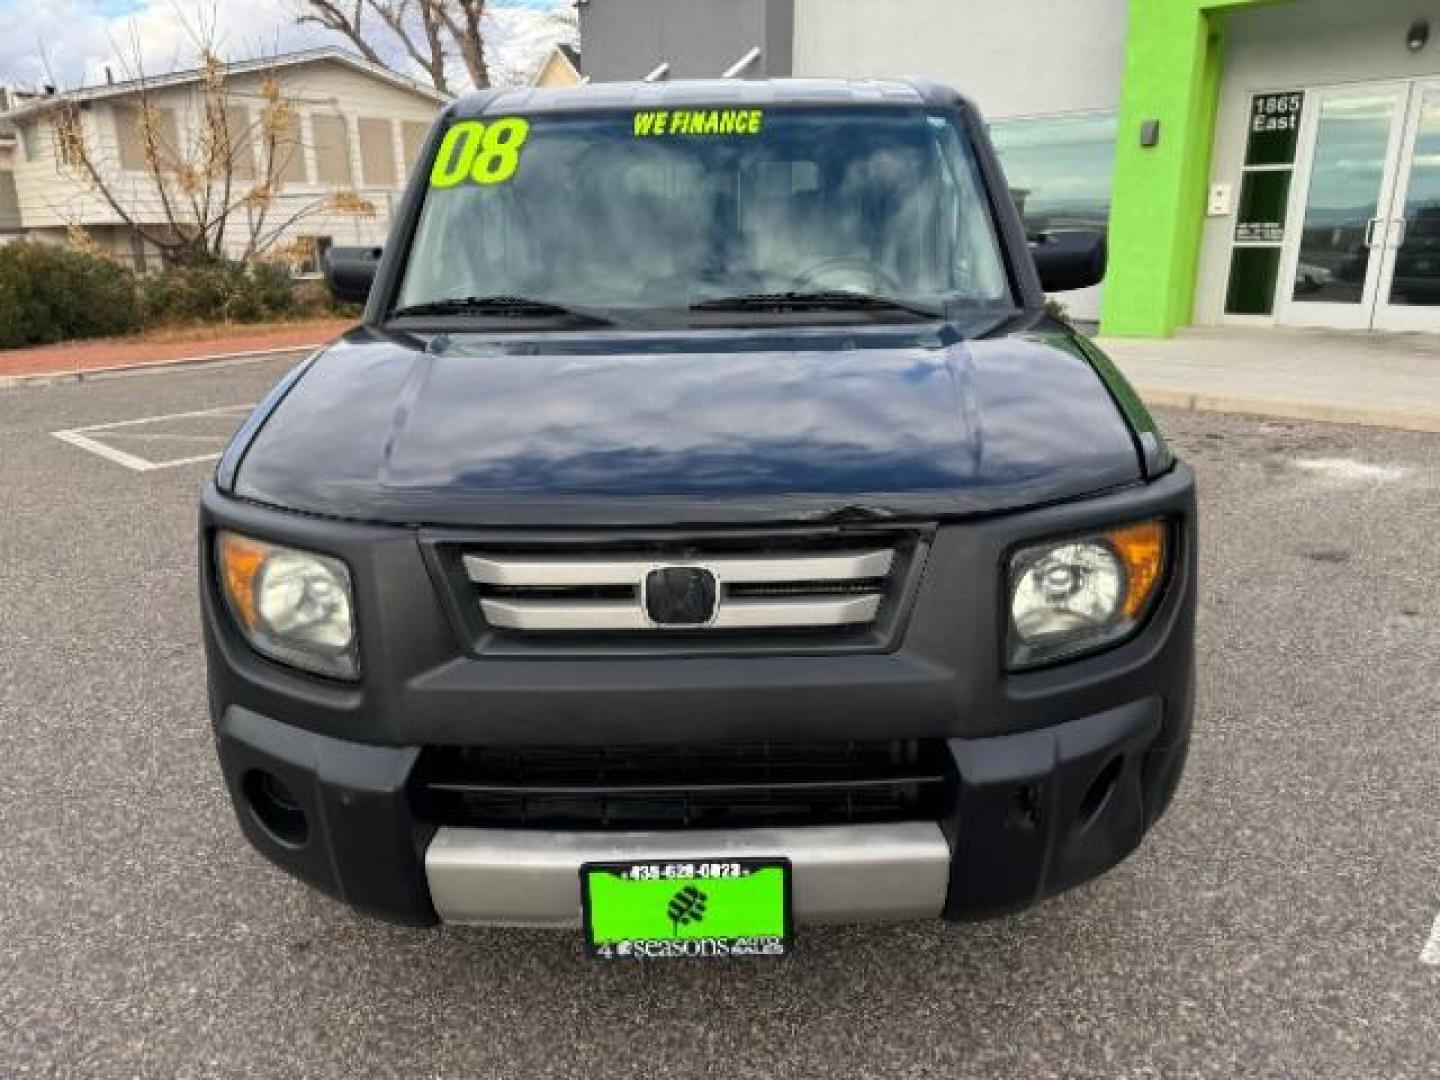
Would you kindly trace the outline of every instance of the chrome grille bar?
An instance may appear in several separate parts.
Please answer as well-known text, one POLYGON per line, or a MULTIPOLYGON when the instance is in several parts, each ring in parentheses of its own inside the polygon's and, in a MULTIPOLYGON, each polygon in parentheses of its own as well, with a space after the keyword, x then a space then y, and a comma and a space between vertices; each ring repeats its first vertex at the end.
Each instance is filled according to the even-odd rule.
POLYGON ((485 599, 480 603, 486 619, 492 626, 519 631, 558 631, 579 632, 599 630, 646 630, 652 628, 637 602, 597 602, 541 600, 507 600, 485 599))
MULTIPOLYGON (((638 602, 486 599, 481 602, 486 620, 495 627, 523 631, 578 632, 601 630, 643 631, 665 629, 650 622, 638 602)), ((867 624, 875 619, 881 599, 879 592, 854 596, 792 600, 730 600, 722 603, 708 629, 771 629, 845 626, 867 624)))
POLYGON ((881 597, 878 593, 830 599, 728 601, 721 606, 713 626, 719 629, 800 628, 816 626, 845 626, 871 623, 877 614, 881 597))
POLYGON ((827 582, 878 579, 888 576, 895 557, 891 549, 831 555, 674 559, 630 557, 614 558, 552 558, 470 555, 463 559, 468 577, 476 584, 509 587, 542 587, 547 588, 637 585, 649 571, 662 567, 696 567, 710 570, 722 584, 762 584, 800 582, 827 582))

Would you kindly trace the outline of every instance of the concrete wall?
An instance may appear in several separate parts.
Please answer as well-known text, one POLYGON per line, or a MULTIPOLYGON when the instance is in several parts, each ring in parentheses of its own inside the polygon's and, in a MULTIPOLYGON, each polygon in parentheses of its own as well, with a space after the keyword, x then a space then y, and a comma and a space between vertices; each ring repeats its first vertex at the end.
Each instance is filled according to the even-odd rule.
POLYGON ((767 54, 756 66, 757 73, 775 77, 794 75, 794 49, 796 26, 795 0, 771 0, 767 5, 766 20, 766 36, 763 44, 767 54))
MULTIPOLYGON (((1373 80, 1440 76, 1440 3, 1435 0, 1292 0, 1286 3, 1231 14, 1225 18, 1224 66, 1209 181, 1231 183, 1238 196, 1251 94, 1269 90, 1287 90, 1373 80), (1406 48, 1406 32, 1413 19, 1423 16, 1432 20, 1431 40, 1425 49, 1415 54, 1406 48)), ((1206 218, 1202 237, 1194 316, 1197 324, 1215 323, 1221 319, 1228 276, 1234 216, 1206 218)))
POLYGON ((641 79, 665 61, 671 65, 670 78, 717 77, 755 46, 764 48, 764 56, 746 75, 753 77, 776 77, 791 74, 793 0, 589 0, 579 8, 585 72, 595 82, 641 79))
POLYGON ((1126 0, 796 0, 795 73, 806 76, 920 76, 952 84, 972 98, 989 119, 1116 108, 1119 100, 1127 15, 1126 0))

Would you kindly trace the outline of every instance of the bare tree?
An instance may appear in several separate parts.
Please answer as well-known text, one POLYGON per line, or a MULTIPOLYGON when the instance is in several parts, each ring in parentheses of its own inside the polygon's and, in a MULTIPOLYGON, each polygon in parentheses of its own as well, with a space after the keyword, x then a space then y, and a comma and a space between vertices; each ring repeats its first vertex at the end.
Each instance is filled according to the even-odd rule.
POLYGON ((337 3, 330 0, 301 0, 302 10, 296 21, 301 24, 314 24, 345 36, 367 60, 377 64, 384 64, 381 56, 371 44, 366 15, 371 6, 368 0, 352 0, 348 3, 337 3))
POLYGON ((458 55, 474 88, 483 88, 491 85, 481 25, 488 0, 300 0, 299 22, 314 24, 343 36, 365 57, 375 63, 385 63, 381 52, 398 46, 440 93, 451 93, 447 64, 452 55, 458 55))
POLYGON ((484 0, 455 0, 451 5, 441 5, 441 16, 455 43, 473 85, 478 89, 492 84, 488 65, 484 38, 481 27, 486 5, 484 0))
POLYGON ((173 110, 161 105, 155 79, 145 74, 137 42, 134 53, 132 124, 118 136, 130 145, 130 169, 122 168, 127 147, 120 147, 121 162, 108 157, 86 131, 83 108, 74 99, 61 99, 56 120, 62 169, 80 180, 106 203, 132 234, 157 249, 169 265, 188 264, 230 257, 249 262, 270 252, 296 224, 321 213, 373 216, 376 208, 351 190, 294 199, 283 192, 294 161, 303 151, 298 112, 273 72, 262 77, 256 108, 233 90, 229 70, 209 42, 202 46, 199 86, 189 138, 182 137, 173 110))

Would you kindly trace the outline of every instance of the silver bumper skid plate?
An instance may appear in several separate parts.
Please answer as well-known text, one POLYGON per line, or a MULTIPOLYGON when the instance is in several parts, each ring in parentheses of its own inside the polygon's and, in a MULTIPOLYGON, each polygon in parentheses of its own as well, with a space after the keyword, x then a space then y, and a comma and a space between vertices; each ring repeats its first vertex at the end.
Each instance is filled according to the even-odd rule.
POLYGON ((938 825, 931 822, 741 830, 601 833, 441 828, 426 850, 425 867, 433 904, 442 921, 459 924, 561 928, 581 926, 580 867, 588 862, 786 857, 792 865, 794 915, 798 923, 850 923, 939 917, 946 895, 952 853, 938 825))

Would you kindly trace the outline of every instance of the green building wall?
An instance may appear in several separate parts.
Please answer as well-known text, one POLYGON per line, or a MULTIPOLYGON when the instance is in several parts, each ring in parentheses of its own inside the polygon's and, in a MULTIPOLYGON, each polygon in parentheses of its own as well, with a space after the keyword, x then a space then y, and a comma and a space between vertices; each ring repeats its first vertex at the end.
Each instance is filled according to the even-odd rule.
POLYGON ((1110 265, 1103 299, 1101 331, 1108 335, 1165 337, 1191 321, 1196 275, 1223 58, 1223 15, 1239 9, 1294 0, 1130 0, 1110 226, 1110 265), (1140 145, 1142 124, 1151 119, 1160 122, 1158 144, 1148 149, 1140 145))

